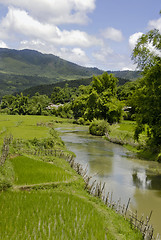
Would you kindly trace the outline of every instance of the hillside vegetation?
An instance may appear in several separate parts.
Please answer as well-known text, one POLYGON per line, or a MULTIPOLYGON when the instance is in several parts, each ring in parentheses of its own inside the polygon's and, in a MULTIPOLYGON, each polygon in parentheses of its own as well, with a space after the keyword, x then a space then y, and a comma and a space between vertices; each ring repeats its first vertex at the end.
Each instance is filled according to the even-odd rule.
MULTIPOLYGON (((64 81, 80 79, 92 77, 94 75, 98 75, 103 73, 103 71, 96 68, 91 68, 83 67, 68 61, 62 59, 58 57, 51 54, 43 54, 39 52, 32 50, 19 50, 21 51, 16 50, 0 48, 0 83, 1 87, 0 92, 0 98, 5 95, 10 94, 17 92, 20 92, 30 87, 45 84, 53 84, 57 82, 64 81)), ((122 72, 118 71, 113 73, 121 78, 130 79, 130 80, 135 79, 139 72, 127 71, 122 72)))
MULTIPOLYGON (((67 83, 68 87, 75 88, 80 88, 78 87, 82 85, 86 86, 90 85, 92 83, 93 79, 92 77, 88 78, 83 78, 75 80, 68 80, 59 82, 52 84, 48 84, 35 86, 30 88, 28 88, 21 92, 25 95, 29 95, 32 96, 36 94, 34 93, 40 93, 38 94, 44 95, 44 94, 50 97, 53 92, 53 90, 55 87, 59 87, 64 88, 66 85, 67 83)), ((122 78, 118 78, 118 85, 121 86, 125 84, 127 82, 130 80, 122 78)))
POLYGON ((16 92, 22 91, 27 88, 38 85, 45 84, 50 84, 54 83, 58 81, 70 80, 74 80, 80 78, 89 77, 95 74, 100 74, 103 72, 96 68, 86 68, 70 62, 64 60, 58 57, 51 54, 43 54, 39 52, 32 50, 15 50, 0 48, 0 85, 1 83, 0 97, 5 96, 3 95, 10 94, 16 92))

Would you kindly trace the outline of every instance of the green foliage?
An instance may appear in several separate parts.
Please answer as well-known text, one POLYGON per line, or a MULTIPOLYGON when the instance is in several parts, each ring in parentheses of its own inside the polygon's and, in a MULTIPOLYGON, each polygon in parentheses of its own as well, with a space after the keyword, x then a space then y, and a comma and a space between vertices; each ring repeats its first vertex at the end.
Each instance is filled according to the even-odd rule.
POLYGON ((109 75, 106 72, 101 75, 96 77, 94 75, 92 85, 85 93, 78 96, 71 104, 71 108, 75 119, 82 118, 82 117, 86 120, 92 121, 94 118, 101 119, 107 119, 107 121, 111 123, 114 122, 120 121, 120 119, 122 115, 122 106, 121 102, 117 99, 116 93, 117 87, 117 80, 113 75, 109 75))
POLYGON ((111 74, 110 75, 106 72, 105 71, 102 75, 96 76, 98 77, 93 76, 93 80, 92 85, 93 89, 97 91, 97 93, 101 93, 106 90, 108 89, 109 93, 111 93, 112 96, 116 94, 116 88, 118 80, 111 74))
MULTIPOLYGON (((33 96, 37 92, 41 91, 41 94, 46 94, 47 96, 47 91, 43 91, 44 87, 41 88, 40 86, 38 88, 35 86, 39 85, 41 85, 45 83, 51 84, 61 81, 55 78, 42 77, 35 75, 30 76, 24 75, 26 73, 23 73, 19 75, 15 73, 15 74, 0 72, 0 87, 1 85, 0 94, 0 98, 1 98, 6 95, 14 94, 14 95, 21 92, 26 96, 29 95, 33 96), (25 92, 25 89, 31 88, 32 86, 36 88, 35 92, 28 90, 30 91, 25 92)), ((61 82, 63 80, 62 78, 61 82)), ((16 65, 15 68, 17 67, 16 65)))
POLYGON ((135 107, 137 114, 137 126, 135 135, 137 139, 139 135, 143 130, 146 123, 148 126, 148 135, 149 141, 151 144, 153 143, 157 145, 160 145, 161 141, 161 120, 160 116, 161 108, 161 98, 160 100, 161 92, 161 65, 159 64, 154 65, 156 66, 151 67, 151 69, 146 73, 145 77, 140 80, 140 85, 139 89, 137 89, 133 96, 133 103, 135 107))
POLYGON ((90 134, 100 136, 104 136, 105 134, 105 133, 109 132, 109 123, 108 125, 107 121, 103 120, 96 120, 92 121, 92 122, 89 127, 89 130, 90 134))
POLYGON ((68 84, 66 84, 64 88, 56 87, 53 88, 53 92, 51 96, 51 99, 54 104, 60 103, 63 104, 67 102, 70 102, 73 98, 74 93, 75 95, 76 89, 77 88, 72 88, 68 87, 68 84))
POLYGON ((126 70, 122 71, 108 71, 108 74, 115 74, 113 75, 119 79, 122 79, 122 84, 119 85, 123 85, 126 81, 127 79, 131 81, 134 81, 140 77, 141 73, 141 71, 133 71, 126 70))
MULTIPOLYGON (((53 93, 53 89, 54 89, 57 87, 64 88, 67 83, 69 88, 78 89, 79 87, 82 88, 82 94, 83 92, 84 94, 83 90, 85 90, 84 86, 89 86, 91 83, 93 79, 92 77, 89 78, 81 78, 77 80, 78 79, 72 80, 58 81, 55 83, 51 84, 39 85, 27 88, 24 88, 26 89, 22 91, 24 95, 28 95, 32 96, 35 95, 36 92, 38 92, 41 94, 39 95, 44 95, 44 94, 50 97, 53 93)), ((127 82, 129 82, 129 80, 124 78, 124 73, 121 74, 123 74, 122 78, 118 77, 119 82, 118 83, 119 86, 121 86, 127 82)), ((49 79, 44 79, 43 83, 44 82, 49 82, 49 79)), ((53 79, 52 79, 50 80, 54 82, 57 81, 53 79)), ((114 73, 116 77, 117 75, 117 71, 116 74, 114 73)), ((31 84, 30 84, 31 86, 33 85, 31 84)), ((38 84, 40 84, 39 82, 38 84)), ((56 98, 55 99, 56 101, 56 98)))
POLYGON ((136 114, 137 125, 135 133, 135 138, 138 139, 140 134, 144 129, 147 124, 147 132, 148 140, 147 145, 155 152, 159 152, 161 149, 161 100, 160 95, 161 97, 161 60, 160 56, 161 48, 161 35, 157 29, 154 29, 145 34, 142 35, 133 51, 133 59, 138 65, 138 66, 144 70, 144 77, 139 81, 139 86, 134 93, 131 100, 132 103, 135 108, 136 114))
POLYGON ((148 71, 151 67, 156 65, 159 61, 160 63, 160 58, 159 53, 161 49, 161 35, 159 31, 160 30, 155 29, 150 31, 146 34, 143 34, 138 41, 133 51, 132 59, 133 59, 136 64, 137 62, 138 68, 140 68, 145 71, 144 72, 148 71))
POLYGON ((84 118, 80 117, 77 121, 77 123, 81 125, 85 125, 86 120, 85 122, 84 118))
POLYGON ((21 93, 19 96, 18 94, 15 96, 10 95, 2 97, 1 106, 0 104, 1 109, 6 111, 9 114, 14 115, 18 114, 19 115, 47 115, 49 114, 46 109, 50 101, 50 99, 45 95, 39 95, 39 93, 37 93, 31 98, 30 98, 27 96, 25 96, 21 93))
POLYGON ((128 82, 123 85, 118 87, 117 93, 118 99, 122 101, 126 101, 130 98, 137 87, 138 83, 138 80, 132 82, 130 81, 128 82))
POLYGON ((12 186, 11 183, 5 180, 0 180, 0 192, 3 191, 4 191, 11 187, 12 186))

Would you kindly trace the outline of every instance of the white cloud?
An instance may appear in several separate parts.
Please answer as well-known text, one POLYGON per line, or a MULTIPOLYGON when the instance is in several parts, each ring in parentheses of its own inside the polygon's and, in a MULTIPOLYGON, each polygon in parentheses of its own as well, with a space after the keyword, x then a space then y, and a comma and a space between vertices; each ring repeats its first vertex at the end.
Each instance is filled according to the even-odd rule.
POLYGON ((24 40, 20 42, 20 46, 19 49, 30 49, 39 51, 43 53, 51 53, 64 59, 81 65, 85 66, 89 60, 85 52, 80 48, 68 48, 66 47, 56 48, 52 45, 54 44, 49 44, 48 42, 37 40, 32 40, 30 41, 24 40))
MULTIPOLYGON (((136 44, 138 40, 143 34, 144 33, 139 32, 137 33, 136 33, 130 36, 129 41, 129 45, 131 49, 134 49, 136 44)), ((147 48, 151 53, 160 57, 161 57, 161 52, 157 49, 155 48, 151 42, 148 42, 143 46, 147 47, 147 48)))
POLYGON ((161 34, 161 18, 160 18, 156 20, 153 20, 149 21, 148 26, 149 29, 154 29, 155 28, 159 30, 161 34))
POLYGON ((0 0, 0 3, 9 6, 7 5, 12 6, 28 11, 30 15, 39 20, 44 22, 48 22, 56 24, 64 24, 68 23, 83 24, 87 22, 89 20, 87 16, 87 13, 92 12, 95 8, 95 1, 97 0, 83 0, 85 1, 79 0, 4 0, 0 0))
POLYGON ((46 43, 41 41, 38 39, 36 40, 32 40, 30 41, 26 40, 20 41, 19 49, 30 49, 39 51, 43 53, 47 53, 54 52, 52 48, 51 50, 51 46, 50 48, 49 45, 47 49, 47 45, 46 43))
POLYGON ((136 32, 138 33, 135 33, 129 37, 129 45, 131 49, 134 49, 136 44, 138 40, 142 35, 144 33, 140 32, 136 32))
POLYGON ((102 36, 107 39, 113 40, 114 41, 119 42, 123 40, 123 36, 121 31, 111 27, 108 28, 102 31, 102 36))
POLYGON ((105 63, 106 63, 108 57, 109 57, 113 54, 113 50, 109 47, 107 46, 106 46, 102 47, 102 48, 98 50, 93 52, 92 56, 98 61, 105 63))
POLYGON ((0 48, 8 48, 7 44, 1 40, 0 41, 0 48))
POLYGON ((19 36, 23 37, 23 35, 29 38, 33 38, 46 41, 58 45, 70 46, 74 46, 89 47, 93 45, 102 45, 103 41, 102 40, 90 35, 85 32, 78 30, 73 30, 69 31, 65 30, 61 31, 56 25, 42 23, 35 19, 30 16, 26 11, 14 8, 15 7, 9 7, 9 10, 6 16, 2 21, 0 25, 0 32, 6 33, 7 32, 8 33, 8 37, 11 38, 11 36, 15 36, 16 38, 19 36))
POLYGON ((130 59, 128 54, 121 54, 117 53, 109 47, 108 46, 106 46, 99 50, 101 51, 97 51, 92 54, 93 56, 93 64, 90 65, 95 66, 95 64, 98 68, 103 69, 106 71, 109 70, 131 70, 131 69, 135 70, 136 68, 136 67, 132 62, 130 59))
POLYGON ((87 66, 87 64, 89 61, 89 60, 85 52, 80 48, 72 48, 74 49, 66 48, 61 48, 59 54, 58 52, 59 57, 63 58, 64 59, 78 64, 83 66, 87 66))
POLYGON ((135 70, 133 68, 125 67, 124 67, 120 70, 125 71, 130 71, 135 70))

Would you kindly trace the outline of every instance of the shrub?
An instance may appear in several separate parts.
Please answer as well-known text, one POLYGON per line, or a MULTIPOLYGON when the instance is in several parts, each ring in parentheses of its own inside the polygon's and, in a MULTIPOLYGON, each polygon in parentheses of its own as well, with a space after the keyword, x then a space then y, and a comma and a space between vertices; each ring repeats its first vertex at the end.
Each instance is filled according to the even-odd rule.
POLYGON ((92 122, 89 127, 89 130, 90 134, 100 136, 106 135, 105 134, 108 130, 109 132, 109 123, 107 121, 103 120, 96 120, 92 121, 92 122))
POLYGON ((11 183, 6 180, 1 180, 0 183, 0 191, 3 191, 11 187, 13 185, 11 183))
POLYGON ((85 122, 84 118, 80 117, 77 121, 78 124, 83 125, 85 124, 85 122))

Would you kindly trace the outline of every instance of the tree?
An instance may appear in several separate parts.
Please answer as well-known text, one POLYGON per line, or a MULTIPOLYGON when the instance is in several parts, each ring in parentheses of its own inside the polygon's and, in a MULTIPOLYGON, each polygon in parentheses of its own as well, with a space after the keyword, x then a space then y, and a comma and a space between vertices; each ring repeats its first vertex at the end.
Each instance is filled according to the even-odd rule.
POLYGON ((136 112, 136 116, 137 126, 135 132, 135 138, 138 139, 140 134, 144 129, 147 125, 147 131, 148 141, 147 143, 154 149, 160 150, 159 149, 161 146, 161 35, 159 30, 154 29, 145 34, 139 39, 137 44, 133 51, 133 55, 132 58, 138 65, 143 71, 143 76, 139 82, 139 88, 137 88, 133 96, 132 100, 135 107, 136 112))
POLYGON ((17 94, 15 98, 14 99, 14 100, 10 106, 10 114, 14 114, 13 115, 15 114, 24 115, 28 114, 28 102, 29 98, 28 96, 24 96, 22 93, 19 95, 17 94))
POLYGON ((122 113, 122 105, 120 105, 120 101, 117 98, 116 91, 117 93, 117 84, 118 80, 111 74, 107 74, 109 73, 105 72, 101 75, 97 76, 93 76, 93 79, 91 87, 84 87, 83 90, 82 94, 75 99, 73 100, 71 110, 72 108, 73 112, 74 118, 78 119, 78 118, 82 117, 86 120, 88 120, 92 121, 94 118, 99 119, 104 119, 110 122, 110 123, 117 122, 120 120, 122 113))
POLYGON ((161 46, 161 35, 159 31, 160 30, 154 29, 145 34, 143 34, 139 39, 134 49, 132 54, 132 58, 137 65, 139 69, 143 70, 145 74, 152 66, 154 66, 160 62, 161 46))
POLYGON ((157 146, 161 144, 161 64, 156 64, 155 66, 151 67, 144 77, 140 80, 140 86, 135 92, 133 96, 133 101, 135 108, 136 112, 136 116, 137 126, 135 133, 135 138, 138 139, 139 135, 144 129, 145 125, 148 125, 148 135, 149 143, 157 146))
POLYGON ((94 76, 93 75, 92 88, 94 89, 99 93, 101 93, 106 90, 108 90, 111 94, 112 95, 116 95, 117 86, 118 80, 119 79, 115 78, 113 74, 109 74, 106 72, 105 72, 101 75, 96 76, 98 77, 94 76))

